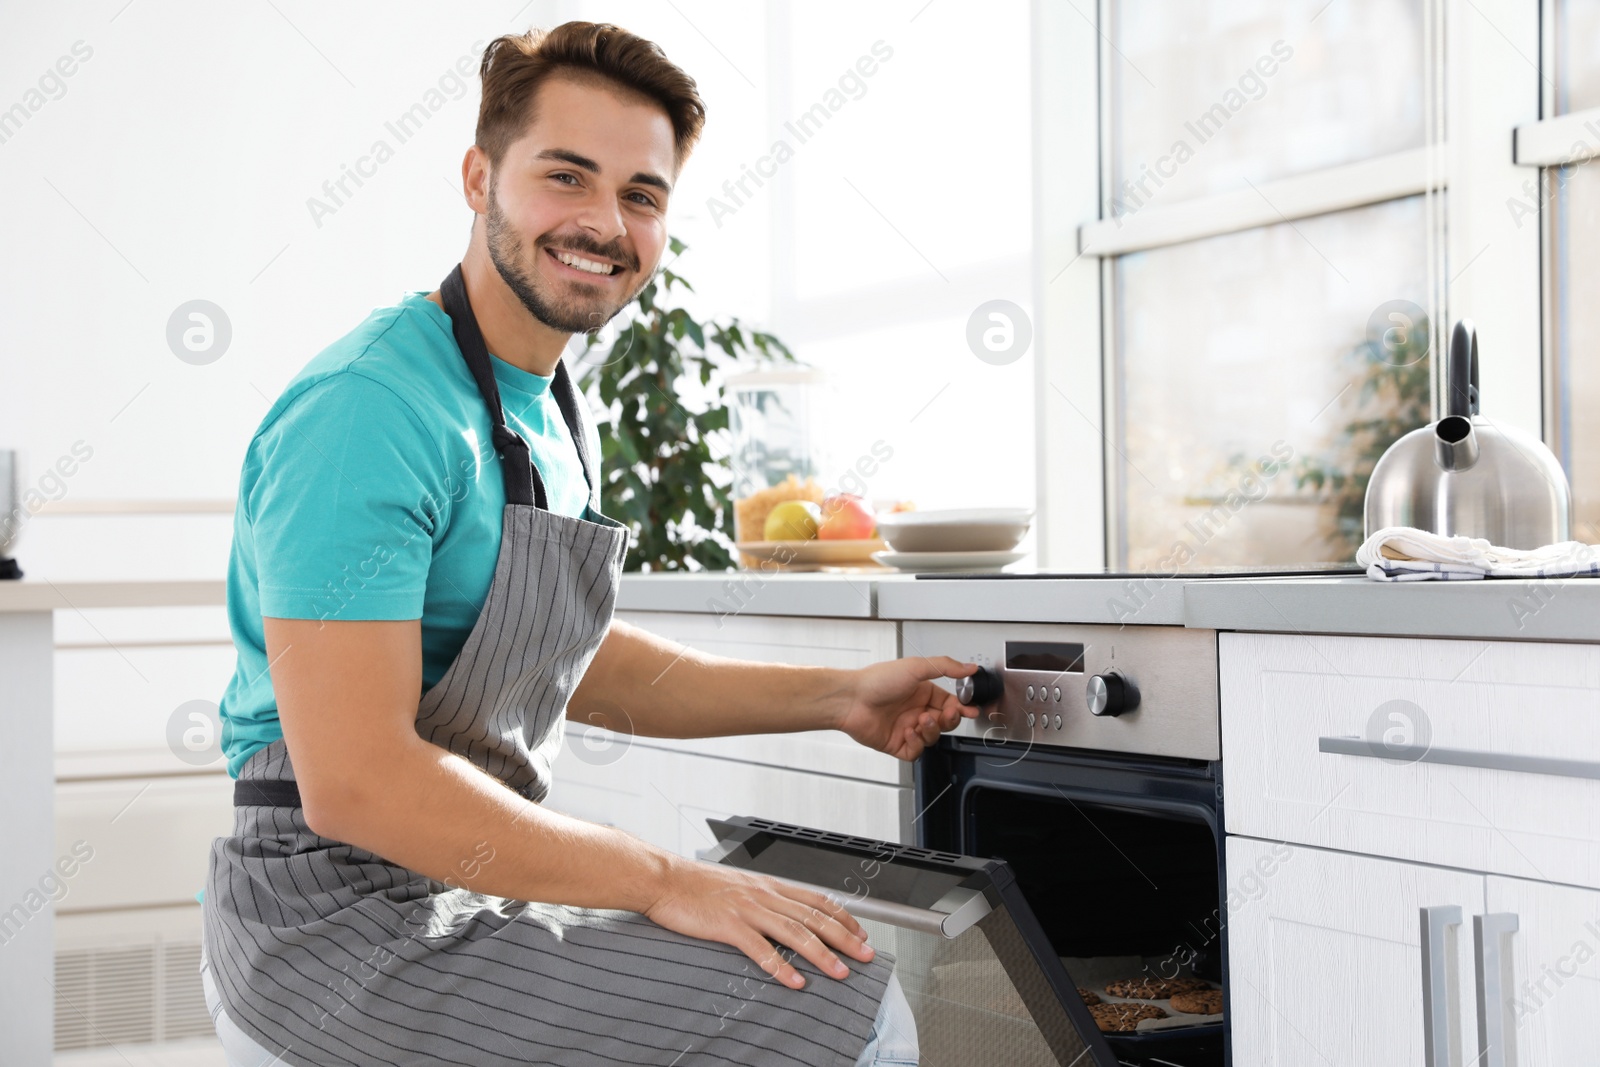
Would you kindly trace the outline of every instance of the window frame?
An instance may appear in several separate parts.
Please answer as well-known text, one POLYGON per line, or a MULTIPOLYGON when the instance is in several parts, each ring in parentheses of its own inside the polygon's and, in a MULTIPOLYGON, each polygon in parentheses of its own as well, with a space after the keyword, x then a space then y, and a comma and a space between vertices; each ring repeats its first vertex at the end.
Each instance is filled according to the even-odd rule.
POLYGON ((1541 366, 1543 378, 1544 441, 1559 458, 1565 454, 1567 426, 1563 414, 1560 349, 1562 342, 1556 304, 1560 286, 1557 229, 1562 220, 1555 209, 1554 168, 1600 158, 1600 140, 1588 126, 1600 127, 1600 106, 1558 115, 1555 78, 1559 75, 1556 48, 1556 0, 1540 0, 1540 106, 1537 120, 1513 130, 1513 157, 1518 166, 1532 168, 1539 193, 1541 308, 1541 366), (1580 142, 1585 144, 1595 142, 1585 150, 1574 150, 1580 142))

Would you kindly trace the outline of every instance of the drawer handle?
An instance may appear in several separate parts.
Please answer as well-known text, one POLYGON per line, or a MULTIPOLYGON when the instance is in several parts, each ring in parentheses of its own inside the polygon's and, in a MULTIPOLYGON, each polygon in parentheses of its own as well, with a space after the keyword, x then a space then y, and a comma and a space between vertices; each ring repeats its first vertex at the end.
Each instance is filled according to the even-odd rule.
POLYGON ((1421 762, 1554 776, 1600 780, 1600 763, 1587 761, 1409 745, 1389 745, 1356 737, 1343 736, 1319 738, 1319 752, 1409 762, 1421 762))
POLYGON ((1506 1067, 1507 1062, 1515 1062, 1515 1056, 1507 1057, 1507 1048, 1514 1039, 1514 1030, 1505 1027, 1505 1004, 1502 989, 1502 937, 1516 932, 1519 928, 1519 919, 1515 913, 1492 913, 1474 917, 1478 979, 1477 1011, 1480 1053, 1476 1062, 1484 1067, 1506 1067))
POLYGON ((1452 1067, 1451 1053, 1450 996, 1445 949, 1446 928, 1461 924, 1463 913, 1461 907, 1453 904, 1421 908, 1423 1006, 1424 1010, 1425 1067, 1452 1067))

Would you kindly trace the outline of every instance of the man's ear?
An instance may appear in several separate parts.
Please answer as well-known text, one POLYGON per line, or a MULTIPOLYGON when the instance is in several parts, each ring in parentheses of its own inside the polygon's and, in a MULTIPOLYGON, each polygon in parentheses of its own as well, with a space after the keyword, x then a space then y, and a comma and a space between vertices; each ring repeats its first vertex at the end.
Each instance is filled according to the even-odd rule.
POLYGON ((488 192, 492 182, 493 175, 490 161, 486 153, 477 144, 469 145, 463 160, 462 170, 463 195, 469 206, 479 215, 486 215, 488 211, 488 192))

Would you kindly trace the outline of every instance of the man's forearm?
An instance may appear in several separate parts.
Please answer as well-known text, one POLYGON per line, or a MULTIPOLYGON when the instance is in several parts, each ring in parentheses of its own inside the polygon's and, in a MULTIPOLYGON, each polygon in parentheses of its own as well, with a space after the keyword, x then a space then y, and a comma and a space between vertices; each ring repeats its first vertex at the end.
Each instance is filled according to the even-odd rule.
POLYGON ((644 736, 684 738, 837 728, 847 703, 854 672, 832 668, 761 663, 705 654, 616 620, 569 705, 568 719, 644 736))
POLYGON ((416 737, 385 753, 373 752, 368 762, 382 772, 363 773, 341 784, 319 812, 306 811, 316 832, 360 847, 451 885, 490 895, 587 907, 643 911, 655 900, 671 867, 684 861, 623 832, 573 818, 526 800, 465 759, 416 737))

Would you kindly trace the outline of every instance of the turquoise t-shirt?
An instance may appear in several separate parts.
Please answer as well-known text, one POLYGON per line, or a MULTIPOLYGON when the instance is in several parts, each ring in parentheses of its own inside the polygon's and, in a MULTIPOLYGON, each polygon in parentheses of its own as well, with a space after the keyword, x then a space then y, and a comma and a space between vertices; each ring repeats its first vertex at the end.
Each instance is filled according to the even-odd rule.
MULTIPOLYGON (((416 290, 393 306, 376 309, 358 327, 323 350, 302 369, 267 412, 247 448, 240 478, 227 580, 227 609, 238 660, 220 705, 227 769, 234 778, 251 753, 282 736, 265 650, 262 616, 336 621, 421 619, 423 690, 438 682, 465 642, 486 599, 500 547, 505 492, 486 407, 455 341, 448 313, 416 290)), ((528 441, 554 513, 584 515, 590 495, 578 455, 546 378, 491 357, 507 423, 528 441)), ((597 458, 601 448, 591 420, 587 448, 597 458)))

